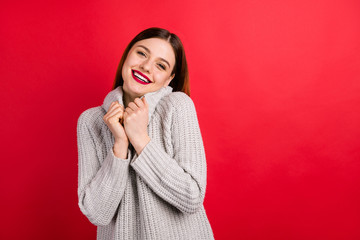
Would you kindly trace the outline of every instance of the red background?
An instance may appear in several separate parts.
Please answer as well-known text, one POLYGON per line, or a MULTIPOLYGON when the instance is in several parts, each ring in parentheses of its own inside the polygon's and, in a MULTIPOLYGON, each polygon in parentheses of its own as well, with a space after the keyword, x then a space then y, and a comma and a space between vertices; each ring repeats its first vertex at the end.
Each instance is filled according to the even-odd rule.
POLYGON ((1 146, 1 232, 0 239, 95 239, 96 229, 81 213, 77 204, 77 165, 76 122, 81 112, 88 108, 100 105, 111 87, 122 52, 132 37, 145 28, 156 26, 167 28, 179 35, 185 46, 190 70, 192 97, 195 103, 206 150, 208 166, 208 184, 205 205, 216 239, 360 239, 360 82, 360 1, 354 0, 192 1, 143 1, 2 1, 0 9, 0 32, 1 146))

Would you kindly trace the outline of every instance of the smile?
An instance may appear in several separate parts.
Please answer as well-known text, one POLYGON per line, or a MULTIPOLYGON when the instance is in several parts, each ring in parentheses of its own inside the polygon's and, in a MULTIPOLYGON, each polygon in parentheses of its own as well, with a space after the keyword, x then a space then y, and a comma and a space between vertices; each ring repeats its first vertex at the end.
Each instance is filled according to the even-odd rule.
POLYGON ((146 85, 151 83, 150 79, 140 72, 136 70, 132 70, 132 76, 134 79, 135 80, 140 83, 146 85))

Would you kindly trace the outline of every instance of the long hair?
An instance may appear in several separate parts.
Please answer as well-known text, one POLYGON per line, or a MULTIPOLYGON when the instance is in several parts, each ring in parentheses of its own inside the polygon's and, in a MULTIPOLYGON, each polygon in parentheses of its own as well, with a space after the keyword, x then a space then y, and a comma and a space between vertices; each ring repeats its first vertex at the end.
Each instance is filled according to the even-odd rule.
POLYGON ((154 28, 149 28, 141 32, 133 39, 131 41, 125 49, 118 66, 113 87, 113 89, 123 85, 122 70, 124 63, 131 48, 139 41, 146 39, 153 38, 157 38, 165 40, 170 43, 173 49, 175 56, 175 64, 173 70, 171 74, 176 74, 172 80, 169 85, 173 88, 173 91, 180 91, 185 93, 190 97, 190 87, 188 69, 184 48, 181 41, 178 36, 172 33, 165 29, 152 27, 154 28))

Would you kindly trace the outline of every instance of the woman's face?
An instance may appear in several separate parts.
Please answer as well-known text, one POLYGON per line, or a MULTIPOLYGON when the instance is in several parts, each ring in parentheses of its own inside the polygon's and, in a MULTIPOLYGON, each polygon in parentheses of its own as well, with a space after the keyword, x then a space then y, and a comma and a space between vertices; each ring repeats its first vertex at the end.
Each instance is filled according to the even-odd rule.
POLYGON ((156 91, 163 87, 168 86, 170 82, 174 77, 171 73, 175 64, 175 55, 171 45, 165 40, 157 38, 151 38, 142 40, 134 44, 134 45, 130 50, 122 68, 122 76, 124 81, 123 86, 123 91, 133 98, 142 96, 147 93, 156 91))

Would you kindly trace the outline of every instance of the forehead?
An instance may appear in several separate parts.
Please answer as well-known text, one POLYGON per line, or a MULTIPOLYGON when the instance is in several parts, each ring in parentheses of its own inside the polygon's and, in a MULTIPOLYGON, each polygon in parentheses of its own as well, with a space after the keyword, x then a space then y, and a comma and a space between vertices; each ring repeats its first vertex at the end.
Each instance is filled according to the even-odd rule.
POLYGON ((162 39, 156 38, 148 38, 150 39, 146 39, 136 42, 133 48, 144 46, 145 47, 150 51, 151 56, 158 58, 163 58, 170 62, 174 63, 175 61, 175 55, 172 47, 169 42, 166 41, 162 39))

